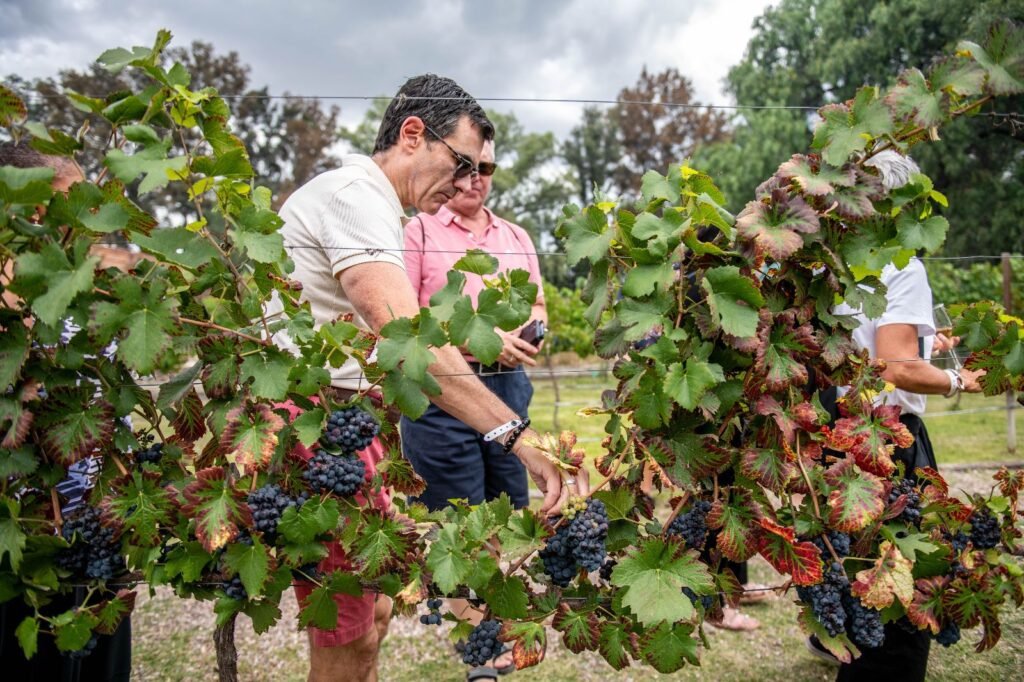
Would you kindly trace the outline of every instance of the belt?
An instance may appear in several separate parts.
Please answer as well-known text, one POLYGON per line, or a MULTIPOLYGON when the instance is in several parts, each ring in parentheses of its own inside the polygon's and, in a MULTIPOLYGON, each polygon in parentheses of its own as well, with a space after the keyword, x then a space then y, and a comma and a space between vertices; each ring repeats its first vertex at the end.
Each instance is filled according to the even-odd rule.
POLYGON ((519 371, 520 367, 510 368, 499 363, 487 365, 474 361, 467 361, 472 371, 479 375, 490 374, 513 373, 519 371))

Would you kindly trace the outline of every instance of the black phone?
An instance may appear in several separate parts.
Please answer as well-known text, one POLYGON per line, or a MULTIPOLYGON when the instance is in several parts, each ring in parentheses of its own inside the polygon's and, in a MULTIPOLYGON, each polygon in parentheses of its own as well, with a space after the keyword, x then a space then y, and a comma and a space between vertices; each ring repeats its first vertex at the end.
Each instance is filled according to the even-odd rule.
POLYGON ((545 333, 545 326, 543 320, 533 320, 522 329, 519 337, 532 345, 537 346, 544 339, 545 333))

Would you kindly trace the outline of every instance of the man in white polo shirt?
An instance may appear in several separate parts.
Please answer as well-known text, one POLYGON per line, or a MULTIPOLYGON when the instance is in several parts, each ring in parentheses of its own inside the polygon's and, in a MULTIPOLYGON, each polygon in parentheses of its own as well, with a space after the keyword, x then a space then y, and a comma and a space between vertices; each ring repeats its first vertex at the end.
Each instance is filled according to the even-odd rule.
MULTIPOLYGON (((403 263, 405 207, 433 214, 459 191, 469 191, 484 141, 493 138, 494 129, 480 105, 452 80, 431 74, 409 79, 385 111, 372 156, 346 155, 337 169, 318 176, 292 194, 280 211, 284 241, 296 268, 292 277, 303 284, 302 299, 308 300, 319 325, 351 312, 356 325, 377 333, 391 319, 416 316, 420 307, 406 274, 403 263)), ((443 391, 433 402, 482 434, 498 430, 535 482, 545 494, 542 512, 556 512, 570 494, 586 493, 586 479, 562 481, 557 469, 539 450, 527 445, 516 414, 481 383, 456 347, 434 348, 436 362, 429 368, 443 391)), ((390 617, 391 603, 388 597, 367 595, 360 599, 339 595, 338 628, 328 631, 310 628, 311 659, 310 680, 376 680, 377 653, 390 617)), ((332 371, 332 386, 344 390, 357 390, 367 385, 354 361, 332 371)), ((359 454, 370 469, 384 454, 378 441, 359 454)), ((339 548, 332 547, 327 563, 345 565, 339 548)), ((300 600, 309 587, 296 587, 300 600)), ((279 337, 278 343, 288 345, 287 338, 279 337)), ((387 504, 386 495, 377 502, 387 504)))

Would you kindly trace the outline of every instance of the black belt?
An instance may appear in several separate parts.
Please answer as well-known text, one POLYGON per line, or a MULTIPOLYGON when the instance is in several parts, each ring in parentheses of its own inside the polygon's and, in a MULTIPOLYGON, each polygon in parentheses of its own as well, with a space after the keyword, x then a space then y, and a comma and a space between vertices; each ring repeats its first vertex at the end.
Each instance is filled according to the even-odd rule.
POLYGON ((510 368, 499 363, 487 365, 474 361, 467 361, 473 372, 479 375, 509 373, 513 373, 519 370, 521 367, 510 368))

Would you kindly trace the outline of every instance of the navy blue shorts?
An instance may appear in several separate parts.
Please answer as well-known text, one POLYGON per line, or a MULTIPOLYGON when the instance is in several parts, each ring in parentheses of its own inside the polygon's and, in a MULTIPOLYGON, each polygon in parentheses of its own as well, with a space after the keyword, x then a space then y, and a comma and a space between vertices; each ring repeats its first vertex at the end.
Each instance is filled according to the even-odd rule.
MULTIPOLYGON (((515 455, 503 453, 500 444, 484 442, 481 435, 432 403, 421 418, 415 421, 402 417, 401 424, 403 452, 415 470, 428 483, 424 493, 415 499, 433 510, 445 507, 450 499, 467 499, 471 505, 495 499, 503 492, 510 497, 514 506, 520 508, 528 506, 528 482, 525 468, 515 455)), ((490 373, 492 368, 484 367, 479 379, 511 409, 522 418, 528 417, 528 408, 534 389, 521 366, 513 370, 490 373)))

